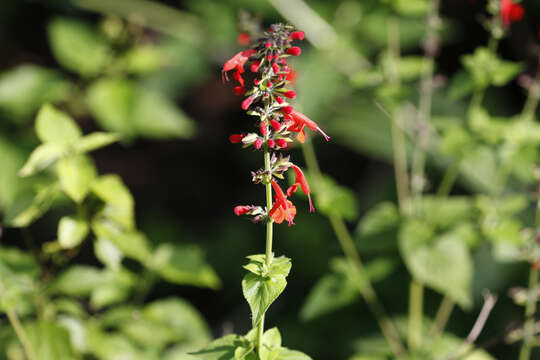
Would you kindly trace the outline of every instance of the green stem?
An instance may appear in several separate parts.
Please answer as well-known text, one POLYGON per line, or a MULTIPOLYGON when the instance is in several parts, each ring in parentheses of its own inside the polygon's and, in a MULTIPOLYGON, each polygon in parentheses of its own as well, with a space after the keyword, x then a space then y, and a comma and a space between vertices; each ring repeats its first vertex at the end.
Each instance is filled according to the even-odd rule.
POLYGON ((7 317, 17 336, 22 345, 24 351, 28 360, 37 360, 33 348, 21 323, 16 313, 12 309, 8 309, 6 312, 7 317))
MULTIPOLYGON (((358 284, 361 295, 366 302, 370 310, 373 314, 386 340, 395 356, 397 357, 405 352, 400 336, 391 320, 380 302, 365 270, 363 263, 348 229, 342 217, 337 215, 329 215, 329 219, 342 250, 346 257, 351 267, 362 281, 358 284)), ((302 148, 307 167, 314 180, 314 188, 316 194, 318 191, 322 176, 311 139, 307 137, 305 143, 302 148)))
MULTIPOLYGON (((264 156, 265 170, 268 175, 268 182, 265 184, 266 188, 266 206, 268 213, 272 207, 272 190, 271 181, 272 177, 271 172, 270 153, 269 150, 268 145, 265 145, 264 156)), ((269 267, 273 259, 272 247, 273 235, 273 220, 269 215, 266 226, 266 237, 265 260, 266 265, 269 267)), ((257 346, 259 355, 260 356, 263 344, 264 324, 265 316, 263 315, 259 323, 258 328, 257 346)))
POLYGON ((529 277, 528 292, 528 297, 525 312, 526 321, 525 321, 523 342, 519 356, 519 360, 529 360, 531 355, 532 343, 534 337, 534 333, 535 321, 534 315, 536 311, 536 304, 537 300, 536 295, 536 288, 539 282, 539 271, 531 268, 529 277))
POLYGON ((410 293, 408 335, 408 344, 410 349, 414 351, 420 348, 422 341, 423 303, 423 295, 424 289, 423 285, 414 279, 410 283, 410 293))
POLYGON ((434 322, 430 330, 429 334, 430 338, 434 338, 439 336, 443 331, 449 319, 455 305, 455 302, 447 296, 444 297, 440 305, 435 317, 434 322))

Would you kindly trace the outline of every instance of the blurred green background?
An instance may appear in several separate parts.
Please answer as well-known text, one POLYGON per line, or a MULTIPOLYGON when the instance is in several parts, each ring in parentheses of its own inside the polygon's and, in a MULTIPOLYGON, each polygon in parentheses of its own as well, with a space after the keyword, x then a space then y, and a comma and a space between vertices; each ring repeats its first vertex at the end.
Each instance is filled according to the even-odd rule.
MULTIPOLYGON (((391 263, 375 288, 391 316, 405 321, 410 276, 395 246, 395 229, 366 241, 355 227, 366 211, 382 201, 396 201, 389 119, 375 105, 376 90, 364 84, 378 79, 370 64, 377 64, 386 45, 388 11, 383 1, 300 1, 198 0, 42 0, 0 1, 0 210, 6 224, 27 193, 46 180, 47 175, 22 179, 16 174, 39 142, 34 130, 35 116, 43 103, 49 102, 71 115, 83 132, 108 131, 121 134, 122 141, 92 153, 99 174, 118 174, 134 197, 137 228, 145 234, 152 249, 168 243, 191 249, 172 259, 179 264, 196 263, 195 280, 154 273, 132 259, 122 262, 135 278, 122 295, 99 306, 86 300, 90 291, 70 291, 72 283, 58 293, 76 296, 86 315, 68 317, 85 321, 61 323, 73 333, 96 317, 119 340, 111 346, 126 359, 192 359, 181 350, 167 352, 176 342, 174 333, 156 336, 148 322, 116 329, 114 323, 136 321, 114 307, 133 302, 138 307, 176 296, 190 302, 208 325, 196 341, 183 340, 192 350, 208 339, 230 332, 246 333, 251 327, 250 314, 240 287, 246 255, 264 251, 264 228, 233 215, 233 206, 264 201, 263 189, 251 184, 249 171, 262 166, 262 155, 228 144, 228 135, 249 130, 253 121, 240 110, 240 98, 233 94, 231 84, 221 82, 221 65, 238 50, 238 20, 242 10, 260 18, 265 23, 288 21, 307 33, 302 55, 291 62, 297 73, 298 108, 321 125, 333 140, 329 143, 312 136, 321 170, 344 188, 331 188, 335 203, 355 238, 360 254, 369 262, 382 256, 391 263), (213 269, 210 281, 199 272, 204 265, 213 269)), ((266 327, 279 325, 286 347, 298 349, 318 360, 348 359, 354 354, 368 353, 381 342, 377 324, 358 294, 338 294, 339 289, 326 288, 328 304, 305 306, 307 296, 341 250, 324 211, 308 214, 306 199, 298 197, 296 227, 277 226, 273 250, 294 260, 286 291, 269 310, 266 327)), ((466 337, 482 304, 482 289, 491 289, 500 299, 477 343, 496 340, 487 350, 497 359, 515 359, 519 343, 507 344, 497 336, 512 324, 522 322, 522 311, 507 295, 509 287, 526 285, 527 264, 497 261, 487 242, 474 247, 473 306, 467 311, 455 310, 447 331, 459 337, 466 337)), ((449 95, 447 84, 462 67, 461 57, 486 44, 488 35, 478 20, 486 14, 483 0, 444 0, 441 5, 443 21, 441 49, 434 66, 441 88, 434 93, 433 112, 440 124, 462 118, 466 114, 467 100, 449 95)), ((503 58, 522 63, 521 71, 535 77, 538 65, 538 30, 540 2, 523 0, 526 11, 525 20, 515 24, 498 49, 503 58)), ((56 239, 58 220, 71 210, 65 199, 26 228, 4 226, 0 246, 38 251, 56 239)), ((45 283, 73 264, 100 267, 92 241, 83 242, 75 252, 50 252, 41 263, 40 280, 45 283)), ((504 86, 488 89, 484 102, 492 114, 507 116, 520 111, 527 94, 514 80, 504 86)), ((483 158, 468 167, 453 190, 454 195, 489 193, 495 168, 483 158)), ((400 18, 402 52, 411 58, 421 56, 426 20, 413 12, 400 18)), ((435 151, 428 152, 427 189, 432 192, 441 181, 448 158, 435 151)), ((0 358, 22 359, 6 319, 0 316, 0 358)), ((418 102, 418 64, 411 60, 405 99, 418 102)), ((432 318, 442 297, 431 290, 426 290, 425 315, 432 318)), ((90 358, 119 359, 113 352, 81 351, 90 358)), ((290 152, 293 160, 304 166, 302 150, 296 146, 290 152)), ((57 345, 51 359, 79 358, 64 354, 57 345)), ((530 189, 529 181, 513 188, 530 189)), ((530 222, 530 212, 518 216, 530 222)))

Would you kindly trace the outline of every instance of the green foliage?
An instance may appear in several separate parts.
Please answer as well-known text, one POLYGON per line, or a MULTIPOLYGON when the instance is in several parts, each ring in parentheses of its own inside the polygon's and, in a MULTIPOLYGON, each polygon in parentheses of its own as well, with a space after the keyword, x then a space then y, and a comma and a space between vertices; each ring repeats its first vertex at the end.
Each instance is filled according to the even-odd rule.
POLYGON ((286 278, 288 275, 292 265, 290 259, 282 256, 272 259, 269 265, 266 264, 266 259, 265 255, 253 255, 246 257, 251 261, 243 267, 250 272, 243 278, 242 283, 243 294, 249 304, 252 314, 252 324, 254 328, 260 322, 261 318, 270 306, 284 290, 287 284, 286 278))

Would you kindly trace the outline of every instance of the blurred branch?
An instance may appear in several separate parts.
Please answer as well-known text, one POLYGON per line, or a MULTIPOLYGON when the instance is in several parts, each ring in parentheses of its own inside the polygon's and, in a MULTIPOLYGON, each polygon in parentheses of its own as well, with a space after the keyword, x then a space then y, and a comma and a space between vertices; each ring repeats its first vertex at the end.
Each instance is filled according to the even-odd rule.
POLYGON ((538 300, 536 295, 533 290, 537 287, 539 281, 539 277, 540 271, 531 266, 529 278, 528 290, 528 296, 525 311, 525 324, 523 330, 523 343, 520 352, 519 356, 519 360, 528 360, 530 357, 534 335, 535 325, 535 320, 534 316, 536 312, 536 304, 538 300))
POLYGON ((332 26, 329 24, 312 9, 302 0, 268 0, 271 5, 286 19, 298 28, 304 31, 307 38, 313 46, 325 52, 331 56, 337 68, 347 76, 351 76, 366 69, 371 64, 356 49, 342 40, 332 26))
POLYGON ((202 39, 200 32, 202 25, 201 20, 195 16, 163 4, 146 0, 70 0, 73 5, 82 9, 93 11, 105 14, 114 15, 127 19, 142 26, 145 26, 168 35, 193 43, 200 43, 202 39))

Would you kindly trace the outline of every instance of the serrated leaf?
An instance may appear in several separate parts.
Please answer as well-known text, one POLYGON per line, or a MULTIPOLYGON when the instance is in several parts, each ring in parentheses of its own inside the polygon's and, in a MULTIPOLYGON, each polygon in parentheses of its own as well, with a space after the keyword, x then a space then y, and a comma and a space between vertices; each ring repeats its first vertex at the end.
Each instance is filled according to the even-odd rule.
POLYGON ((400 250, 408 269, 417 280, 434 289, 450 297, 464 308, 468 308, 472 305, 471 294, 471 287, 473 271, 473 262, 467 245, 453 233, 448 233, 434 238, 427 229, 422 230, 424 225, 417 222, 413 222, 405 225, 400 234, 399 241, 400 250), (416 229, 413 232, 412 225, 416 229), (420 237, 414 236, 420 233, 420 237))
POLYGON ((44 143, 53 143, 66 146, 74 143, 81 138, 82 134, 81 130, 72 118, 67 114, 57 109, 49 104, 42 106, 37 116, 35 126, 38 137, 44 143))
POLYGON ((67 150, 65 146, 59 144, 51 143, 47 143, 38 146, 31 154, 24 166, 20 169, 19 174, 22 177, 33 175, 38 172, 48 167, 66 154, 67 150))
POLYGON ((58 226, 58 241, 62 248, 67 249, 76 247, 81 244, 81 243, 87 235, 89 231, 89 227, 87 222, 84 218, 69 216, 65 216, 60 219, 58 226))
POLYGON ((92 192, 104 202, 105 202, 105 206, 101 213, 104 217, 113 221, 127 230, 132 230, 135 228, 134 211, 134 200, 129 190, 117 175, 102 175, 92 183, 92 192))
POLYGON ((74 146, 74 150, 79 153, 85 153, 90 152, 109 145, 120 140, 120 136, 118 134, 101 132, 95 132, 88 135, 84 136, 77 141, 74 146))
POLYGON ((75 72, 84 77, 90 77, 95 76, 103 72, 112 59, 112 51, 109 44, 104 36, 98 32, 95 28, 79 20, 64 18, 56 18, 48 24, 47 31, 50 44, 53 53, 58 62, 68 69, 75 72))
POLYGON ((244 296, 249 303, 252 314, 252 324, 254 328, 259 323, 261 318, 270 306, 284 290, 287 284, 286 279, 291 267, 290 259, 283 257, 278 258, 274 258, 268 268, 266 273, 259 275, 249 273, 242 279, 242 287, 244 296))
POLYGON ((86 155, 75 155, 75 154, 63 158, 58 161, 56 165, 56 172, 61 186, 68 196, 72 198, 75 202, 79 203, 83 201, 89 191, 92 184, 97 175, 97 171, 92 161, 86 155))

